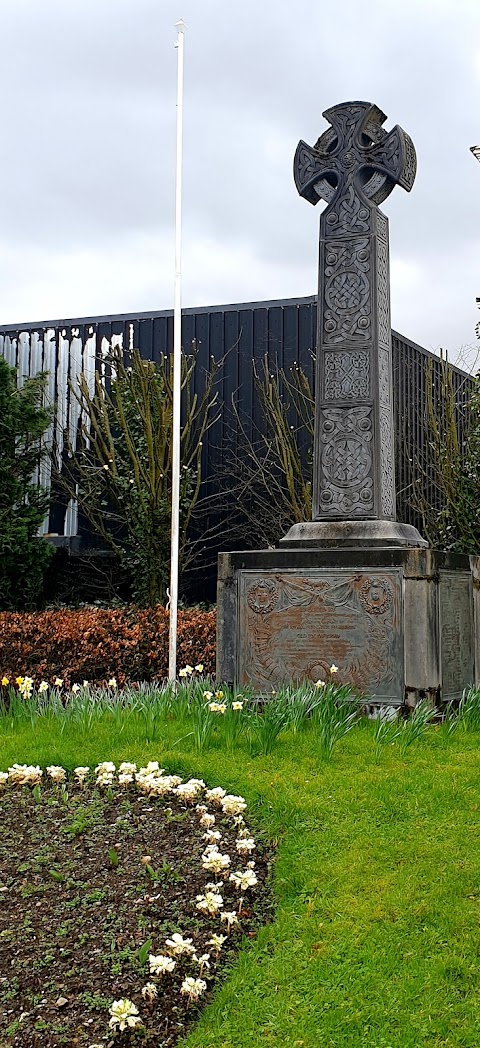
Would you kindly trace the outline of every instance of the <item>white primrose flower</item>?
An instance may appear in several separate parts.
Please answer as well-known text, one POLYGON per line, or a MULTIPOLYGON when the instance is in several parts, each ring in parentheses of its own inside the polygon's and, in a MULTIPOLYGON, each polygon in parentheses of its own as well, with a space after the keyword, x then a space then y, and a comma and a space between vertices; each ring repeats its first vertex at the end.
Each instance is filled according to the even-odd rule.
POLYGON ((95 775, 111 774, 115 774, 116 767, 113 762, 105 761, 96 766, 95 771, 95 775))
POLYGON ((212 916, 218 913, 223 908, 223 899, 222 895, 210 890, 206 890, 204 894, 200 894, 196 896, 196 908, 207 913, 212 916))
POLYGON ((190 779, 190 780, 177 786, 174 791, 178 796, 187 801, 193 801, 205 786, 204 780, 190 779))
POLYGON ((109 1023, 111 1028, 118 1026, 121 1033, 127 1028, 133 1028, 142 1022, 135 1005, 129 999, 121 999, 113 1002, 109 1009, 111 1017, 109 1023))
POLYGON ((259 882, 252 868, 248 868, 244 871, 240 871, 232 872, 229 877, 229 880, 233 882, 236 888, 245 891, 249 888, 253 887, 259 882))
POLYGON ((203 839, 207 841, 208 844, 212 844, 217 843, 222 840, 222 834, 217 830, 208 829, 203 835, 203 839))
POLYGON ((6 787, 7 783, 9 777, 8 772, 0 772, 0 789, 2 789, 6 787))
POLYGON ((175 956, 179 956, 183 954, 192 954, 195 952, 195 948, 192 944, 192 939, 185 938, 179 933, 174 933, 171 938, 166 940, 166 944, 170 951, 175 956))
POLYGON ((243 827, 245 823, 245 821, 242 815, 238 815, 233 818, 233 822, 235 826, 239 827, 243 827))
POLYGON ((246 836, 239 836, 236 842, 236 850, 241 854, 249 854, 254 850, 256 846, 254 838, 246 836))
POLYGON ((160 976, 166 973, 171 973, 174 969, 176 965, 176 961, 170 957, 161 954, 159 955, 150 955, 149 960, 150 974, 160 976))
POLYGON ((181 985, 181 993, 187 995, 191 1001, 197 1000, 203 993, 206 989, 206 982, 201 979, 195 979, 192 977, 186 977, 181 985))
POLYGON ((225 911, 221 913, 220 918, 223 922, 224 920, 227 924, 227 931, 229 932, 231 928, 238 923, 238 918, 235 912, 225 911))
POLYGON ((222 809, 225 814, 235 816, 240 814, 247 808, 246 802, 243 797, 234 795, 225 795, 221 801, 221 805, 222 809))
POLYGON ((221 805, 221 802, 226 795, 226 790, 219 786, 212 789, 206 791, 205 796, 207 800, 219 806, 221 805))
POLYGON ((119 767, 118 772, 118 779, 119 785, 123 785, 123 786, 131 784, 134 780, 134 776, 137 770, 136 764, 128 762, 122 762, 119 767))
POLYGON ((27 785, 34 786, 41 783, 43 774, 42 769, 38 766, 15 764, 8 769, 9 778, 11 783, 18 786, 27 785))
POLYGON ((209 962, 210 960, 210 953, 206 953, 198 957, 195 954, 192 959, 199 965, 200 971, 200 977, 204 970, 209 970, 211 966, 209 962))
POLYGON ((51 778, 54 783, 64 783, 67 777, 65 769, 59 766, 48 766, 46 769, 47 775, 51 778))
POLYGON ((79 766, 74 769, 74 775, 77 781, 81 785, 83 785, 88 775, 90 768, 85 766, 79 766))
POLYGON ((202 865, 203 869, 217 873, 221 872, 229 867, 231 861, 229 854, 221 854, 215 845, 207 845, 206 849, 202 856, 202 865))
POLYGON ((200 819, 200 825, 202 828, 209 829, 215 824, 215 816, 209 812, 205 811, 202 815, 200 819))
POLYGON ((212 946, 218 956, 223 945, 227 940, 227 936, 220 934, 214 933, 211 937, 206 944, 212 946))
POLYGON ((148 982, 142 987, 141 992, 143 998, 149 1003, 153 1003, 158 994, 157 988, 154 983, 148 982))
POLYGON ((218 891, 222 888, 224 884, 224 880, 218 880, 220 881, 207 883, 205 886, 205 890, 208 891, 218 891))

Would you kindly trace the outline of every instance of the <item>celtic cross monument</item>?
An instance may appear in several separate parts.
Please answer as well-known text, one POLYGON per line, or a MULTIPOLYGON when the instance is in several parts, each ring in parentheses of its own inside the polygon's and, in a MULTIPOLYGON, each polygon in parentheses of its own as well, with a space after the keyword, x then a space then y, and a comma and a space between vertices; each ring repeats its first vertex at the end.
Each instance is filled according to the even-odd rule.
POLYGON ((331 125, 312 148, 300 140, 294 158, 294 177, 298 193, 315 206, 321 199, 328 203, 320 219, 313 498, 313 522, 325 522, 314 526, 295 525, 282 542, 322 545, 331 539, 419 546, 425 544, 416 529, 396 523, 390 310, 388 220, 378 207, 397 184, 410 192, 416 173, 416 153, 410 137, 398 126, 388 133, 382 128, 387 116, 376 106, 363 102, 348 102, 334 106, 323 114, 331 125))
POLYGON ((416 157, 412 141, 399 126, 385 132, 385 116, 376 106, 363 102, 346 102, 323 113, 330 125, 312 148, 301 140, 295 153, 294 176, 299 194, 311 203, 327 202, 320 219, 319 276, 317 322, 313 500, 312 520, 294 524, 277 548, 219 553, 217 615, 217 679, 250 686, 266 698, 284 682, 328 680, 332 661, 338 669, 338 680, 350 684, 375 705, 411 706, 426 699, 437 707, 460 698, 463 688, 480 681, 480 558, 431 550, 414 527, 395 520, 394 432, 389 287, 388 220, 378 208, 397 183, 409 192, 415 179, 416 157))

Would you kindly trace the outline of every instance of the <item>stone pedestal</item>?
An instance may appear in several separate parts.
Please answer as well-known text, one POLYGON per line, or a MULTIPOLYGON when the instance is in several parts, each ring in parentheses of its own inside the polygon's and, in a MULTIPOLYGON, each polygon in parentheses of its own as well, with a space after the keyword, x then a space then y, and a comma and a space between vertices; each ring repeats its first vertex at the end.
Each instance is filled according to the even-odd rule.
POLYGON ((436 553, 421 547, 344 548, 282 548, 265 551, 223 553, 219 555, 217 629, 217 679, 253 686, 257 693, 267 695, 283 683, 304 679, 330 679, 330 664, 338 665, 337 681, 354 684, 371 704, 412 707, 424 697, 439 706, 460 697, 464 688, 480 682, 480 558, 436 553))

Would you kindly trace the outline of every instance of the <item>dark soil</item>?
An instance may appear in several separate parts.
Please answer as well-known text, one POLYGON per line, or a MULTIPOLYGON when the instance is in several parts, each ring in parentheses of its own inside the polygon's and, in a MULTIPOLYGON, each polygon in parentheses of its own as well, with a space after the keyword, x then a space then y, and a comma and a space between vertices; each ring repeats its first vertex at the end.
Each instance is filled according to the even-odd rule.
POLYGON ((253 856, 240 856, 235 847, 238 831, 231 818, 209 805, 223 838, 219 849, 231 857, 231 870, 244 869, 249 858, 253 858, 259 883, 246 892, 239 911, 239 891, 228 880, 228 872, 220 876, 202 869, 201 856, 206 844, 194 803, 206 803, 201 794, 191 806, 170 793, 165 799, 149 799, 134 790, 116 787, 105 794, 94 787, 80 788, 70 782, 64 792, 59 787, 9 788, 0 797, 0 1048, 51 1048, 59 1046, 136 1045, 169 1048, 183 1037, 211 996, 215 984, 233 961, 244 936, 253 937, 272 912, 267 879, 271 855, 259 840, 253 856), (175 972, 160 977, 149 974, 148 954, 168 953, 164 940, 176 931, 192 939, 198 956, 210 952, 210 971, 200 973, 208 988, 198 1003, 189 1003, 179 989, 185 976, 200 977, 198 966, 192 959, 178 957, 175 972), (196 909, 196 896, 205 890, 205 884, 222 879, 223 910, 240 912, 238 928, 233 928, 218 957, 206 941, 215 933, 226 933, 225 923, 196 909), (115 1035, 108 1026, 112 1001, 124 998, 134 1001, 144 1025, 115 1035), (144 1001, 140 990, 148 982, 155 982, 159 994, 152 1005, 144 1001), (150 871, 141 860, 148 855, 150 871), (144 958, 138 954, 145 943, 144 958))

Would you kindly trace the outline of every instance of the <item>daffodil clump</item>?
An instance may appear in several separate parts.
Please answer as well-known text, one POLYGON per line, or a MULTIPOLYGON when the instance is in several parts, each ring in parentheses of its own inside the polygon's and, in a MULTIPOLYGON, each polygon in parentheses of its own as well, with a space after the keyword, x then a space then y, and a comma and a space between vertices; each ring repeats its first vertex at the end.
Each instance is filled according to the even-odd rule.
MULTIPOLYGON (((114 789, 137 791, 149 799, 175 797, 195 814, 202 833, 203 848, 200 858, 201 869, 205 875, 205 884, 190 902, 209 924, 210 936, 205 940, 205 927, 200 931, 188 927, 189 935, 177 929, 161 941, 149 942, 150 951, 144 960, 148 962, 149 980, 139 989, 137 1001, 127 997, 117 997, 109 1006, 108 1027, 116 1035, 142 1028, 158 1005, 159 985, 165 986, 174 976, 176 990, 188 1005, 196 1004, 208 990, 209 980, 213 978, 212 963, 216 962, 234 930, 241 927, 242 908, 245 895, 254 890, 258 882, 254 861, 251 857, 257 844, 244 820, 246 802, 243 797, 228 793, 221 785, 209 789, 202 779, 191 778, 184 782, 180 776, 167 774, 157 761, 151 761, 144 767, 138 768, 134 762, 124 761, 118 767, 111 761, 104 761, 92 768, 78 765, 70 776, 62 766, 51 765, 44 769, 37 765, 14 764, 5 771, 0 772, 0 787, 6 797, 9 790, 35 788, 37 799, 41 798, 41 786, 84 789, 88 784, 102 791, 114 789), (221 847, 226 824, 235 829, 235 857, 221 847), (230 892, 229 907, 225 902, 226 888, 230 892), (232 889, 237 902, 232 908, 232 889)), ((150 854, 140 860, 152 874, 150 854)))

